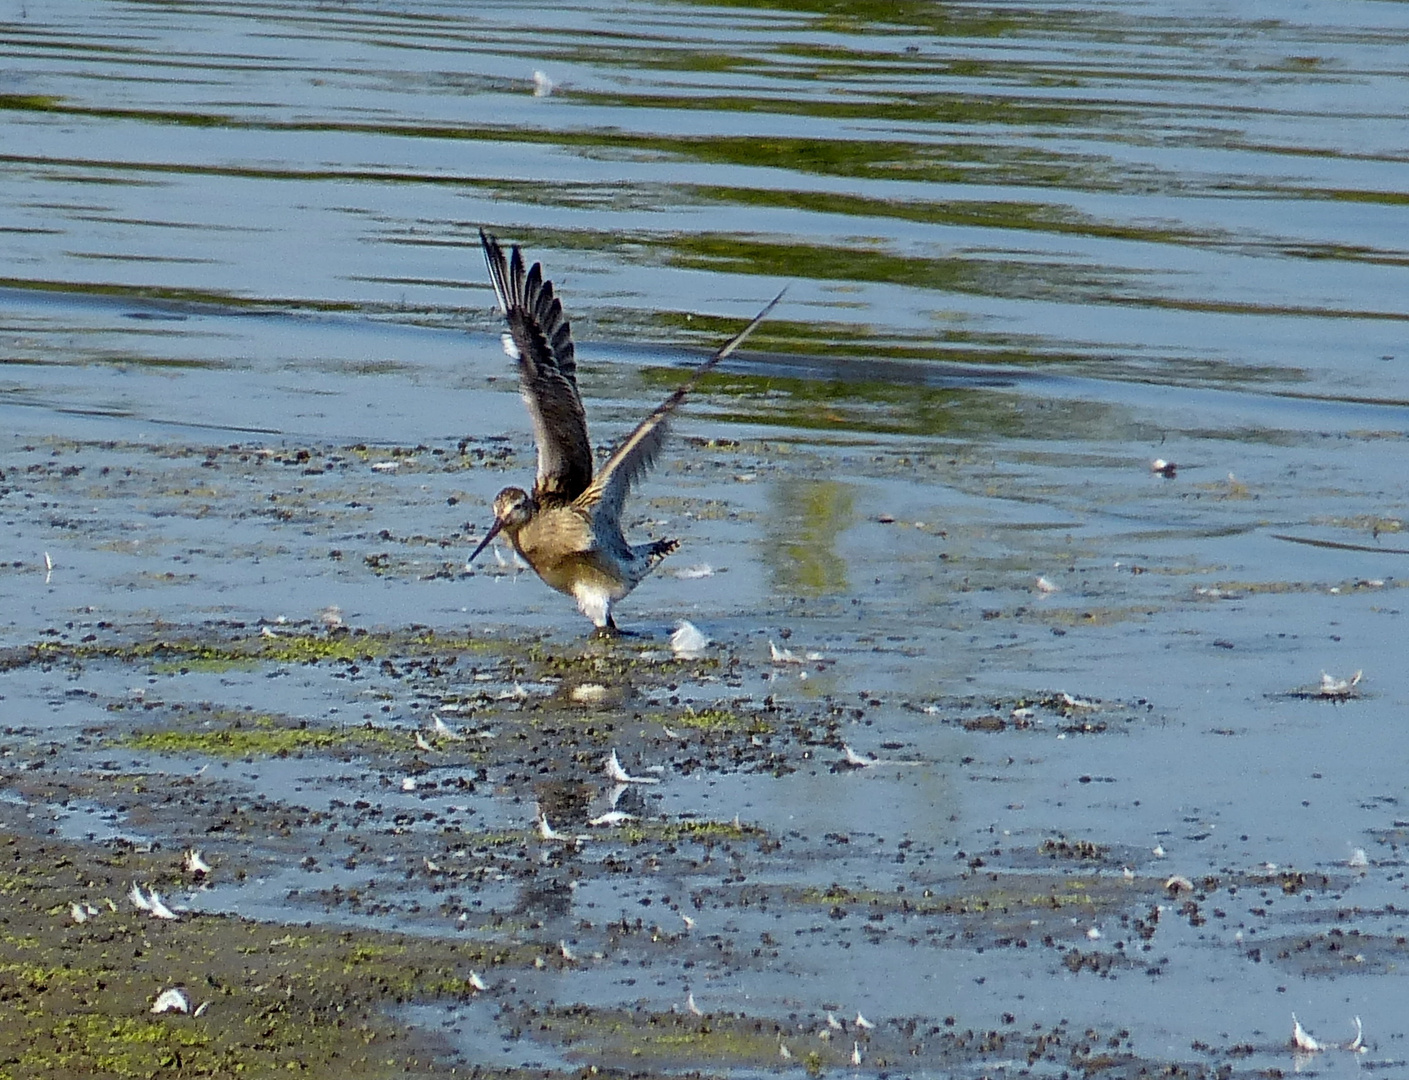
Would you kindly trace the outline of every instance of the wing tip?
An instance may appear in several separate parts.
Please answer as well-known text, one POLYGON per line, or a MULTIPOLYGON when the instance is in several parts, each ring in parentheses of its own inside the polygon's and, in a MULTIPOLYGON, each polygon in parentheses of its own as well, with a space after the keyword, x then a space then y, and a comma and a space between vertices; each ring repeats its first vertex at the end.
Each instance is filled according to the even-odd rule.
MULTIPOLYGON (((501 312, 507 316, 510 308, 510 293, 509 282, 512 271, 499 240, 480 225, 479 234, 487 269, 501 312)), ((513 251, 517 253, 516 246, 513 251)))
POLYGON ((773 299, 769 301, 749 323, 719 349, 704 367, 708 367, 723 360, 733 353, 759 326, 782 300, 791 286, 786 284, 773 299))

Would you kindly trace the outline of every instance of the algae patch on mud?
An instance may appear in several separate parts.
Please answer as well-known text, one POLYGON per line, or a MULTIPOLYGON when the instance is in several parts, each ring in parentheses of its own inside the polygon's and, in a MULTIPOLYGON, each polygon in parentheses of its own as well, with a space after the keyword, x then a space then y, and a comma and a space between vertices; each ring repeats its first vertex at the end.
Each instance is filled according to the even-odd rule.
POLYGON ((288 756, 306 752, 346 751, 352 753, 397 749, 405 744, 405 736, 368 723, 344 729, 317 728, 268 716, 236 716, 227 723, 204 730, 166 730, 135 733, 113 740, 113 745, 170 754, 199 754, 231 758, 288 756))
POLYGON ((0 840, 0 892, 5 900, 0 932, 0 1077, 148 1077, 158 1075, 267 1075, 290 1068, 315 1076, 378 1077, 432 1071, 439 1051, 425 1035, 392 1021, 386 1010, 408 1000, 466 999, 475 993, 470 972, 531 962, 527 950, 460 942, 430 941, 393 934, 260 923, 228 916, 182 914, 177 920, 157 920, 135 910, 126 897, 130 882, 169 873, 168 858, 123 847, 95 848, 11 835, 0 840), (193 1009, 205 1004, 200 1016, 150 1011, 156 996, 170 987, 182 987, 193 1009))
POLYGON ((165 635, 138 641, 99 641, 96 634, 86 635, 81 643, 60 640, 42 641, 0 657, 0 670, 39 663, 110 661, 125 665, 147 664, 155 672, 169 674, 197 671, 217 673, 269 664, 282 665, 323 663, 370 664, 392 655, 420 657, 503 650, 505 644, 464 637, 442 637, 427 629, 395 633, 342 628, 320 632, 304 627, 276 628, 266 625, 258 633, 247 633, 242 626, 215 626, 204 634, 165 635))
MULTIPOLYGON (((915 1018, 896 1018, 876 1025, 859 1016, 854 1023, 832 1016, 792 1016, 786 1020, 704 1010, 660 1012, 642 1008, 595 1009, 580 1007, 519 1008, 511 1013, 515 1025, 563 1048, 571 1057, 590 1063, 589 1069, 669 1070, 709 1062, 716 1069, 801 1069, 814 1076, 832 1070, 863 1068, 886 1076, 889 1070, 963 1071, 987 1065, 1001 1069, 1019 1060, 1044 1074, 1068 1068, 1085 1075, 1148 1076, 1154 1069, 1131 1052, 1129 1031, 1073 1031, 1064 1019, 1050 1029, 1042 1025, 1019 1031, 1011 1014, 1005 1017, 1008 1027, 983 1030, 959 1028, 951 1017, 939 1023, 915 1018)), ((1159 1074, 1174 1077, 1205 1075, 1199 1067, 1169 1066, 1159 1074)))

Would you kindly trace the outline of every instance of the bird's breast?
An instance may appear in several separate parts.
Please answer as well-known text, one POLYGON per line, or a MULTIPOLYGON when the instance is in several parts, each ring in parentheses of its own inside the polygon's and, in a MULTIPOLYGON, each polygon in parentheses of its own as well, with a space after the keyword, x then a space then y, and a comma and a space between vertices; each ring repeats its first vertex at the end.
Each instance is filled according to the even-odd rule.
POLYGON ((544 509, 520 529, 514 539, 518 551, 547 585, 572 596, 584 585, 614 593, 626 583, 624 573, 594 533, 589 520, 581 513, 569 507, 544 509))

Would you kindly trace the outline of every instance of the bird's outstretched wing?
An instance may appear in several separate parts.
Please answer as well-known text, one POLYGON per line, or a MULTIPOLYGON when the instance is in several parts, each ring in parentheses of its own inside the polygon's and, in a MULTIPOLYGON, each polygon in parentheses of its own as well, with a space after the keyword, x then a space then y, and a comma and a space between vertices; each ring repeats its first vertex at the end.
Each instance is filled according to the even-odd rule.
POLYGON ((481 229, 480 236, 491 281, 510 330, 504 339, 506 351, 518 361, 521 391, 533 423, 538 453, 535 499, 570 502, 588 488, 593 475, 593 461, 584 410, 575 380, 575 351, 570 327, 550 281, 544 280, 540 263, 526 270, 520 248, 514 244, 507 259, 498 241, 481 229))
POLYGON ((577 505, 595 512, 604 513, 614 520, 618 517, 628 491, 652 466, 667 436, 672 415, 684 399, 707 373, 728 356, 760 325, 785 294, 785 288, 746 326, 692 373, 690 377, 644 420, 615 450, 588 487, 577 498, 577 505))

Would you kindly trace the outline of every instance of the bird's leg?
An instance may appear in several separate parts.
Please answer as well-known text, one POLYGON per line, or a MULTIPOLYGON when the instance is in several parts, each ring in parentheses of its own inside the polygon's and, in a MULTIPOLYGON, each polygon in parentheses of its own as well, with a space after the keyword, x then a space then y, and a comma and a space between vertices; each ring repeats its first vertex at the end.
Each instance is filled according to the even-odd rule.
POLYGON ((595 639, 608 640, 619 638, 640 636, 636 632, 621 629, 615 622, 612 616, 608 613, 604 624, 596 628, 591 636, 595 639))

